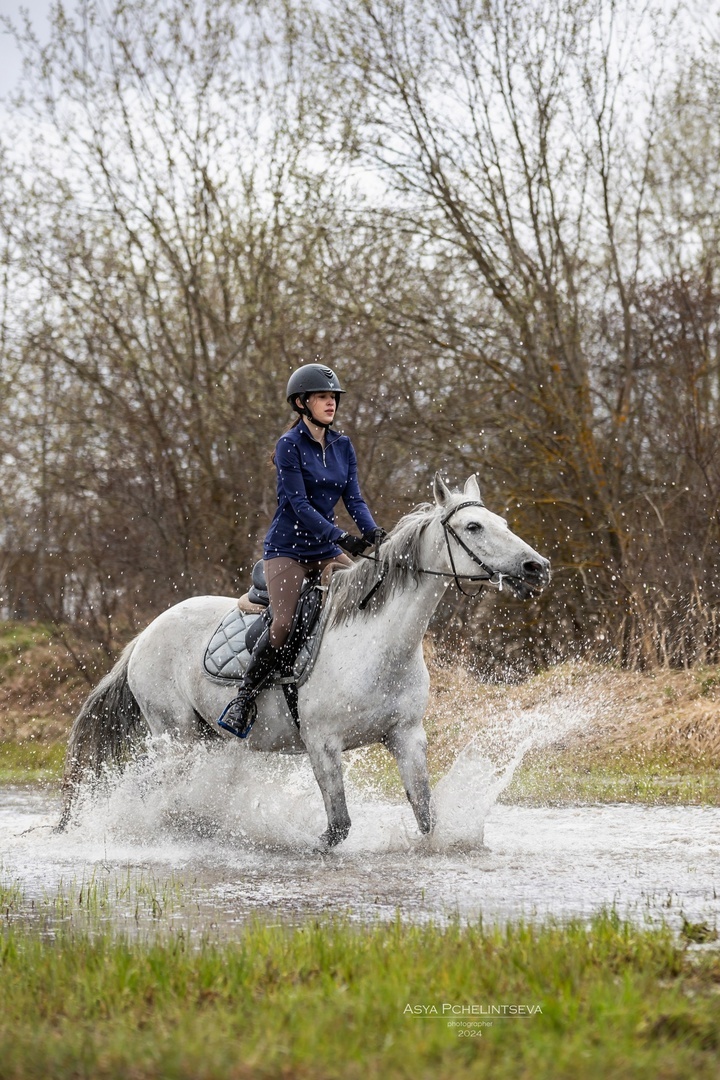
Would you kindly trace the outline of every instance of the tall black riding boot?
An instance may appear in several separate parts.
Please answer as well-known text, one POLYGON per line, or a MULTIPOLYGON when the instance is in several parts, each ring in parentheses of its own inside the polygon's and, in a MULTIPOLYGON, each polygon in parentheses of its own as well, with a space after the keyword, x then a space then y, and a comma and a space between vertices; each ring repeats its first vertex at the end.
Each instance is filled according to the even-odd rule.
POLYGON ((219 726, 240 738, 245 738, 249 735, 257 713, 254 700, 269 677, 279 664, 281 650, 273 648, 270 642, 269 629, 265 629, 258 640, 252 653, 250 663, 238 688, 237 694, 223 712, 217 722, 219 726))

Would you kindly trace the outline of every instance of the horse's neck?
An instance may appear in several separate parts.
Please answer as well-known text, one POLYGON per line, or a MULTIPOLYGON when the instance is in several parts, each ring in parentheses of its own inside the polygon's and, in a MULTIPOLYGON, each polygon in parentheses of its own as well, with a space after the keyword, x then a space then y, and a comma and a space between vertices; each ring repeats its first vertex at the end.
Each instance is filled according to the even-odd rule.
MULTIPOLYGON (((449 579, 431 574, 421 574, 417 584, 409 579, 405 588, 398 588, 372 613, 372 627, 379 635, 383 633, 386 638, 410 653, 420 647, 430 620, 449 584, 449 579)), ((442 533, 431 525, 426 530, 419 551, 418 566, 424 570, 445 571, 442 533)))

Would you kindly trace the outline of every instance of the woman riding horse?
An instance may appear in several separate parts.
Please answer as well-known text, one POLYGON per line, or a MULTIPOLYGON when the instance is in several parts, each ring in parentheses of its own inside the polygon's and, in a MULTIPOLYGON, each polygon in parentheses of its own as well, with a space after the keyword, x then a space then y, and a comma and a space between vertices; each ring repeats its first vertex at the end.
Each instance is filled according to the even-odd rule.
POLYGON ((304 580, 310 572, 321 572, 330 565, 352 566, 348 555, 358 556, 385 534, 376 524, 360 492, 355 451, 349 438, 331 430, 343 392, 335 372, 321 364, 306 364, 295 371, 288 381, 286 399, 298 416, 292 426, 279 438, 272 458, 277 470, 277 508, 264 542, 264 569, 273 617, 270 626, 263 631, 252 652, 251 659, 236 696, 217 721, 221 727, 243 739, 252 727, 251 705, 259 689, 280 665, 282 648, 288 636, 304 580), (340 497, 362 535, 350 535, 335 524, 334 509, 340 497))

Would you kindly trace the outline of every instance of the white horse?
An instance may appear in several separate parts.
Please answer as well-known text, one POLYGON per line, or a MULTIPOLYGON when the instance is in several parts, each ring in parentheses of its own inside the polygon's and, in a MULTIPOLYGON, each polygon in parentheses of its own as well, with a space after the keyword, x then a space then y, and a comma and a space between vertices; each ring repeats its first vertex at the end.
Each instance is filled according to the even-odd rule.
MULTIPOLYGON (((403 517, 382 545, 378 562, 368 558, 335 573, 328 597, 325 628, 317 660, 306 682, 298 690, 299 726, 293 721, 280 686, 274 685, 259 693, 255 725, 241 750, 307 754, 324 799, 329 825, 319 840, 325 848, 345 840, 351 826, 344 790, 341 759, 342 751, 380 742, 393 754, 421 832, 430 833, 435 822, 426 759, 426 738, 422 723, 428 700, 429 678, 421 645, 431 616, 449 585, 469 581, 505 585, 523 599, 540 591, 549 582, 549 562, 509 530, 506 521, 484 507, 475 475, 468 480, 462 493, 451 491, 437 474, 434 485, 435 505, 425 504, 403 517), (366 597, 380 578, 381 583, 368 602, 366 597)), ((61 827, 68 821, 74 796, 84 775, 101 773, 107 764, 128 758, 148 731, 154 736, 171 733, 187 742, 207 737, 235 739, 216 728, 216 722, 234 688, 208 678, 202 667, 207 642, 236 599, 231 597, 203 596, 182 601, 156 618, 125 650, 115 666, 90 695, 73 725, 66 758, 65 803, 61 827)))

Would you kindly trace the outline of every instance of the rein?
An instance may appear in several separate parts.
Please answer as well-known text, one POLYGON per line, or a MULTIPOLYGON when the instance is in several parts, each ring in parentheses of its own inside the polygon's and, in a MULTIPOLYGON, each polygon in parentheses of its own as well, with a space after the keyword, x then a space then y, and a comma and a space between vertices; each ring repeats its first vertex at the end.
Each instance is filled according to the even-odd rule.
MULTIPOLYGON (((503 587, 503 577, 509 576, 493 570, 466 544, 449 523, 452 516, 459 511, 470 506, 484 507, 484 503, 477 500, 466 500, 451 509, 441 520, 443 531, 451 566, 451 572, 436 571, 419 567, 415 571, 420 574, 452 578, 459 591, 465 596, 473 597, 479 594, 466 592, 461 586, 460 581, 473 582, 486 582, 497 586, 500 592, 503 587), (450 542, 451 536, 458 544, 485 573, 481 575, 458 574, 450 542)), ((364 610, 374 595, 382 585, 388 572, 388 566, 382 566, 376 582, 358 604, 359 610, 364 610)), ((359 556, 369 561, 380 562, 379 555, 380 542, 376 542, 374 555, 363 555, 359 556)))
MULTIPOLYGON (((388 570, 387 565, 380 564, 380 572, 377 580, 365 596, 359 601, 358 606, 360 610, 364 610, 372 598, 382 585, 386 577, 388 570)), ((381 539, 376 539, 374 552, 373 556, 362 555, 363 558, 379 563, 379 552, 381 543, 381 539)))

